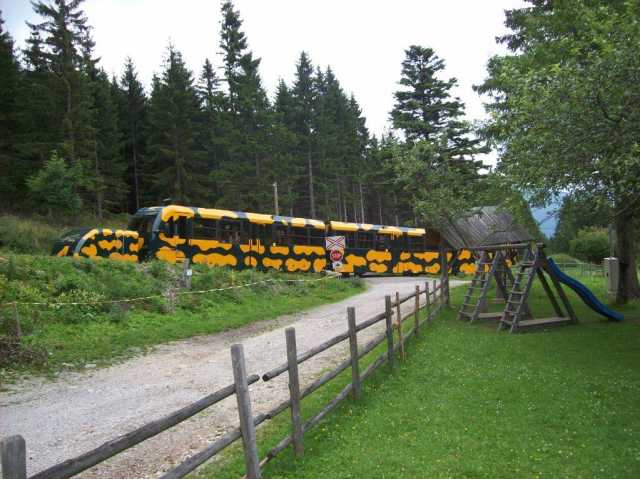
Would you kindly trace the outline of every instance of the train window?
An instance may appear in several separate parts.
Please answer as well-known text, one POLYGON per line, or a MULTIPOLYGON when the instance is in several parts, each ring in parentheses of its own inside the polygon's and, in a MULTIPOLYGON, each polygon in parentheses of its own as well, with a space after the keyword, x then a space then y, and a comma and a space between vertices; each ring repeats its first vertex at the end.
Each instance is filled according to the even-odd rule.
POLYGON ((237 220, 229 220, 225 219, 218 222, 219 227, 218 232, 219 236, 218 239, 223 242, 239 244, 240 243, 246 243, 249 238, 248 226, 241 221, 237 220))
POLYGON ((381 251, 388 250, 392 248, 393 237, 389 235, 383 234, 381 234, 377 235, 376 249, 381 251))
POLYGON ((201 218, 193 218, 193 239, 219 239, 219 232, 218 230, 219 226, 217 220, 201 218))
POLYGON ((290 227, 290 236, 292 244, 302 245, 306 245, 310 244, 310 241, 308 229, 304 227, 290 227))
POLYGON ((355 232, 337 232, 336 236, 345 236, 346 248, 356 248, 356 236, 355 232))
POLYGON ((425 251, 426 249, 425 241, 425 237, 423 236, 410 236, 408 237, 409 249, 411 251, 425 251))
POLYGON ((313 227, 306 227, 309 239, 309 244, 315 246, 325 246, 325 231, 317 229, 313 227))
POLYGON ((374 233, 370 232, 358 231, 356 235, 356 243, 358 248, 370 250, 375 248, 374 243, 374 233))
POLYGON ((277 245, 290 245, 289 231, 289 227, 287 225, 279 224, 273 224, 273 242, 277 245))
POLYGON ((149 216, 134 217, 129 226, 129 229, 134 230, 138 232, 140 236, 144 237, 148 237, 151 233, 153 224, 156 216, 148 215, 149 216))

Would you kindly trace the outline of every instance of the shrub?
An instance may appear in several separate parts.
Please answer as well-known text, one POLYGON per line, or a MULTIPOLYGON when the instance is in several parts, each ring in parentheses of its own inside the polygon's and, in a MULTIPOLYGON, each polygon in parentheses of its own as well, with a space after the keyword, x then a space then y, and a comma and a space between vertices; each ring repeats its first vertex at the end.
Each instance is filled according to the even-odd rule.
POLYGON ((593 227, 580 230, 576 238, 570 240, 570 251, 572 255, 582 260, 600 264, 604 258, 608 256, 610 251, 608 234, 606 229, 593 227))
POLYGON ((42 169, 33 176, 29 178, 27 182, 32 198, 37 206, 50 217, 55 216, 73 215, 79 212, 82 207, 82 202, 78 190, 78 172, 73 168, 68 166, 65 160, 54 151, 50 159, 46 161, 42 169))

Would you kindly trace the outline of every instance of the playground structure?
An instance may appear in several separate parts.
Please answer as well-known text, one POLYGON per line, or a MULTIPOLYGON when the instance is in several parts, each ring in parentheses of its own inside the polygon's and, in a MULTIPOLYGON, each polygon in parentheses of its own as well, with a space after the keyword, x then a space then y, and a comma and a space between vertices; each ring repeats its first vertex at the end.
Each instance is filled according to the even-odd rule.
POLYGON ((564 284, 569 287, 593 310, 611 320, 622 321, 624 317, 601 303, 586 286, 562 272, 552 260, 546 256, 543 244, 536 244, 534 249, 527 243, 484 246, 476 249, 480 251, 476 271, 459 312, 459 319, 468 319, 472 322, 479 319, 498 319, 498 331, 508 329, 511 334, 535 327, 542 327, 578 323, 578 318, 562 286, 564 284), (536 277, 540 280, 544 290, 555 312, 555 316, 540 318, 533 318, 527 302, 533 283, 536 277), (506 298, 504 310, 496 313, 482 312, 486 309, 491 281, 495 280, 498 293, 506 298), (518 262, 515 276, 510 270, 509 263, 517 251, 518 262))
POLYGON ((444 226, 443 233, 453 248, 470 250, 477 260, 473 277, 459 311, 459 319, 474 322, 478 320, 497 320, 499 330, 507 329, 512 333, 536 327, 577 323, 578 319, 562 286, 568 286, 593 310, 611 320, 622 321, 624 317, 601 303, 586 286, 562 272, 552 260, 546 256, 543 244, 536 244, 534 238, 521 226, 517 224, 509 213, 497 207, 488 206, 475 209, 444 226), (554 310, 555 316, 543 318, 534 318, 528 304, 528 300, 532 285, 537 276, 554 310), (505 304, 501 312, 488 312, 489 296, 493 282, 496 286, 496 300, 505 304))

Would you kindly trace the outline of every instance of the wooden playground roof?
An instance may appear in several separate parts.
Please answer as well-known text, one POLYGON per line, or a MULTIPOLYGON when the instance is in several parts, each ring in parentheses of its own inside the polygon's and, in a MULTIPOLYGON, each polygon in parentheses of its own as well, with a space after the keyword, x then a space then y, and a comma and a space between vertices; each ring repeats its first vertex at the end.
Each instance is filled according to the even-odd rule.
POLYGON ((503 244, 515 244, 533 241, 534 237, 518 223, 514 219, 508 212, 495 206, 486 206, 473 209, 467 214, 444 225, 441 229, 442 236, 454 249, 471 248, 503 244))

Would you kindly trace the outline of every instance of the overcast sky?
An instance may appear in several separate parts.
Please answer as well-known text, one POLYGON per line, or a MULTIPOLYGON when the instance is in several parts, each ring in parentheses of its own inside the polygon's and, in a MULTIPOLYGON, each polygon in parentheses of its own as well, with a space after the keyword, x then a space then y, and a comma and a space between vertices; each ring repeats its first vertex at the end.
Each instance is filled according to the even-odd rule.
MULTIPOLYGON (((388 115, 393 105, 392 93, 397 87, 405 48, 413 44, 432 47, 446 62, 446 76, 459 78, 459 86, 454 93, 464 101, 469 120, 484 118, 482 100, 470 88, 484 79, 486 62, 491 55, 504 51, 495 42, 495 37, 503 33, 504 10, 522 6, 522 0, 445 0, 346 1, 326 0, 319 2, 292 0, 235 0, 235 7, 240 11, 250 48, 262 59, 261 74, 265 86, 272 96, 280 77, 290 84, 294 75, 294 65, 301 51, 307 51, 315 65, 331 66, 345 90, 354 93, 362 108, 371 132, 379 136, 388 126, 388 115)), ((96 52, 106 70, 119 76, 126 56, 132 57, 141 77, 147 86, 154 72, 158 72, 169 40, 182 52, 186 62, 197 76, 206 56, 219 67, 220 0, 86 0, 84 7, 96 41, 96 52)), ((29 33, 24 20, 37 21, 28 0, 0 0, 5 25, 20 48, 29 33)))

